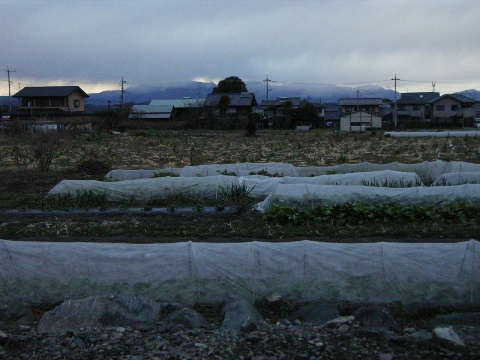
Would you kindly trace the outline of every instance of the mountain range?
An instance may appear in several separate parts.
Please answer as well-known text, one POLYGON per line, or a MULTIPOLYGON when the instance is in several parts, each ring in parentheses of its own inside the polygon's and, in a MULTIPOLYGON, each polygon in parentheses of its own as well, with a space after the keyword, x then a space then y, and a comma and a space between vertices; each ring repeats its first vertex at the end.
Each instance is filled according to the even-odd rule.
MULTIPOLYGON (((341 98, 378 98, 395 99, 395 91, 374 85, 354 87, 349 87, 333 85, 295 84, 288 84, 271 82, 269 84, 268 99, 275 99, 281 97, 298 97, 309 100, 312 102, 335 103, 341 98)), ((131 104, 147 104, 154 99, 180 99, 184 97, 194 98, 204 98, 212 91, 216 84, 212 82, 208 83, 191 81, 172 85, 156 86, 132 86, 126 89, 124 96, 124 103, 131 104)), ((107 109, 110 101, 112 107, 120 103, 121 95, 121 90, 111 90, 98 93, 90 93, 89 98, 85 99, 86 110, 95 111, 107 109)), ((263 100, 267 99, 267 92, 266 83, 262 81, 245 81, 248 91, 254 93, 259 104, 263 100)), ((462 91, 458 93, 476 100, 480 100, 480 91, 472 89, 462 91)), ((9 103, 8 96, 0 96, 0 104, 6 105, 9 103)), ((401 95, 397 93, 397 99, 401 95)))

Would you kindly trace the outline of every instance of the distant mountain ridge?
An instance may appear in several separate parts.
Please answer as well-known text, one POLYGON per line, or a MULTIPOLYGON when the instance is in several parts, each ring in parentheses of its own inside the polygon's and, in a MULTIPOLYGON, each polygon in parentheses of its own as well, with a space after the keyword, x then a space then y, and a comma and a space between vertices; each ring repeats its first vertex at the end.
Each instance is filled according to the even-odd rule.
MULTIPOLYGON (((324 85, 317 87, 309 85, 282 84, 280 85, 271 85, 269 89, 269 99, 275 99, 279 97, 299 97, 302 99, 308 99, 313 102, 337 102, 339 98, 352 97, 379 97, 394 100, 394 91, 385 89, 380 86, 365 86, 354 88, 331 85, 324 85)), ((154 99, 180 99, 184 97, 197 98, 204 98, 210 93, 216 85, 215 83, 208 83, 193 82, 177 86, 161 87, 133 87, 127 88, 124 98, 124 103, 147 104, 154 99)), ((90 97, 85 100, 86 108, 97 108, 99 107, 106 108, 109 100, 112 107, 120 102, 121 90, 113 90, 89 94, 90 97)), ((267 98, 266 93, 266 85, 262 82, 251 82, 245 81, 248 91, 254 93, 258 103, 267 98)))
POLYGON ((466 90, 459 92, 455 93, 457 94, 461 94, 462 95, 478 101, 480 101, 480 91, 473 89, 469 89, 471 90, 466 90))

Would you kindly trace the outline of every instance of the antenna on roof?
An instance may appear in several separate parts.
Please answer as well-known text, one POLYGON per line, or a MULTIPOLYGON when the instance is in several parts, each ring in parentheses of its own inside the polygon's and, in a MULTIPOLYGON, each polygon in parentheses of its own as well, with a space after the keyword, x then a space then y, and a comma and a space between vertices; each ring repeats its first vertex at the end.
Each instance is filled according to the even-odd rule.
POLYGON ((432 81, 432 92, 435 92, 435 83, 436 85, 435 81, 432 81))

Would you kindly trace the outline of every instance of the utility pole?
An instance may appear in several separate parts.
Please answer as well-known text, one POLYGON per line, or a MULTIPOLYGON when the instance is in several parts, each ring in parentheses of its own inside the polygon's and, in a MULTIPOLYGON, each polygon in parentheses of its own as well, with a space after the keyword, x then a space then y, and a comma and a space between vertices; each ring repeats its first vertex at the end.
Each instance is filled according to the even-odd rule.
POLYGON ((124 100, 124 94, 125 92, 124 87, 124 83, 125 85, 126 81, 125 82, 122 75, 122 78, 120 82, 119 82, 121 89, 121 102, 120 107, 122 110, 123 106, 124 100))
POLYGON ((435 92, 435 85, 436 85, 435 81, 432 81, 432 92, 435 92))
POLYGON ((397 80, 401 80, 398 78, 397 77, 395 73, 395 77, 392 79, 390 79, 395 81, 394 85, 395 87, 395 95, 394 108, 394 112, 393 116, 394 120, 394 127, 397 128, 397 102, 396 104, 397 98, 397 80))
POLYGON ((268 78, 268 74, 265 80, 262 81, 265 82, 266 82, 266 88, 267 94, 266 92, 267 98, 267 110, 266 114, 267 126, 269 126, 269 91, 269 82, 277 82, 268 78))
POLYGON ((8 79, 9 95, 9 111, 11 115, 12 109, 11 92, 11 85, 12 83, 10 79, 10 73, 12 72, 16 72, 16 70, 9 70, 9 66, 7 64, 7 71, 6 69, 8 79))

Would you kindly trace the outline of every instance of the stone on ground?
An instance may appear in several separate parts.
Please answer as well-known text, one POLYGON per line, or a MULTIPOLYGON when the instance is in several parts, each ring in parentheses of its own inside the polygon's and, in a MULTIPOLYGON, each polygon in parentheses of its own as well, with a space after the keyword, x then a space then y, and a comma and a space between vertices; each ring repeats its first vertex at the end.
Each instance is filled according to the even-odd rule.
POLYGON ((318 301, 300 309, 287 318, 290 321, 300 320, 308 324, 317 326, 322 325, 331 320, 339 318, 340 314, 336 304, 330 301, 318 301))
POLYGON ((163 320, 166 323, 170 323, 176 325, 182 325, 186 329, 194 329, 209 325, 204 316, 199 313, 193 309, 186 307, 175 311, 166 316, 163 320))
POLYGON ((263 320, 262 317, 254 305, 245 299, 237 299, 226 304, 223 309, 224 319, 221 326, 221 330, 227 330, 240 331, 249 329, 256 328, 259 322, 263 320))
POLYGON ((106 296, 94 296, 83 299, 75 300, 67 300, 54 309, 44 314, 38 325, 38 331, 52 333, 63 333, 69 331, 74 331, 80 328, 96 327, 103 326, 130 326, 135 327, 155 324, 159 318, 161 309, 159 304, 152 300, 129 296, 104 295, 106 296))
POLYGON ((363 307, 355 311, 353 315, 356 319, 365 329, 376 332, 380 332, 392 330, 395 331, 400 331, 400 328, 397 323, 395 319, 391 314, 385 307, 378 305, 371 305, 369 306, 363 307))

